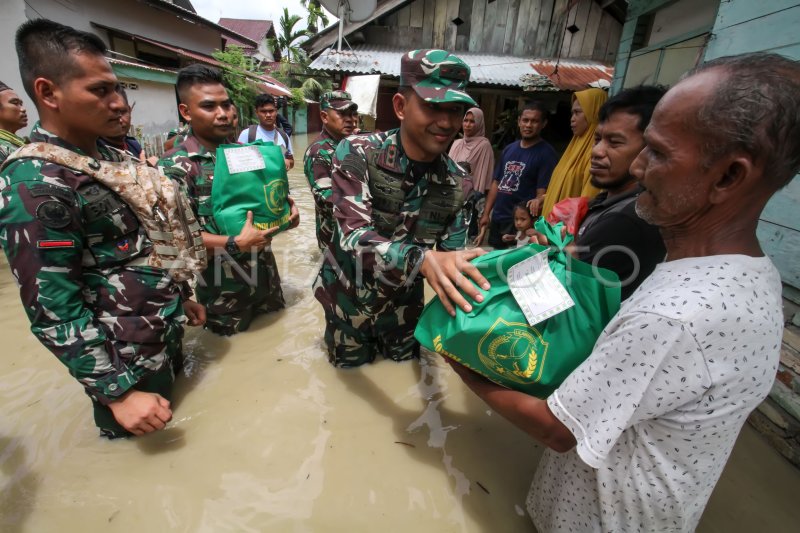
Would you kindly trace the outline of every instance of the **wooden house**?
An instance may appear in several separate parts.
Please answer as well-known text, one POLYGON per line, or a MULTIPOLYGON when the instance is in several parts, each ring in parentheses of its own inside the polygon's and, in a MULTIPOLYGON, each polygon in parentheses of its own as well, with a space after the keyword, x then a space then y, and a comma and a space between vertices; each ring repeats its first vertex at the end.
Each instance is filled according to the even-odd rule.
POLYGON ((594 85, 606 86, 610 84, 627 3, 621 0, 379 0, 376 11, 367 21, 344 24, 344 41, 341 54, 337 52, 337 26, 328 27, 303 45, 314 59, 311 67, 332 73, 339 83, 344 77, 365 74, 381 74, 378 96, 377 128, 383 130, 396 126, 397 122, 391 109, 391 97, 398 85, 400 58, 404 51, 423 48, 443 48, 457 53, 472 69, 469 92, 484 110, 488 133, 499 128, 504 117, 515 110, 527 99, 541 99, 561 114, 551 121, 556 136, 568 135, 566 103, 570 92, 594 85))

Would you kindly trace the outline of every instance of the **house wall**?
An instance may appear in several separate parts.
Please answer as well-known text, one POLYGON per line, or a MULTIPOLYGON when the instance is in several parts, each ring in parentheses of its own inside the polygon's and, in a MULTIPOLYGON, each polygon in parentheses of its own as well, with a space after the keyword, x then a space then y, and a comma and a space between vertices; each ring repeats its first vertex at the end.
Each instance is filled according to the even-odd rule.
MULTIPOLYGON (((800 61, 800 34, 796 31, 800 24, 800 3, 796 0, 764 0, 757 2, 742 0, 733 0, 721 3, 713 31, 714 38, 709 42, 705 59, 710 60, 718 57, 749 52, 764 51, 778 53, 800 61)), ((758 235, 763 248, 771 257, 781 272, 783 281, 794 289, 792 297, 800 303, 800 224, 800 179, 796 176, 788 186, 774 195, 763 211, 759 222, 758 235)))
MULTIPOLYGON (((13 41, 16 28, 26 20, 41 17, 48 18, 97 35, 108 44, 107 32, 90 24, 94 22, 208 54, 221 46, 220 32, 186 21, 166 12, 151 8, 135 0, 117 0, 110 2, 103 0, 3 0, 2 16, 0 20, 0 48, 10 53, 0 54, 0 79, 13 88, 23 97, 28 113, 30 126, 21 132, 26 135, 38 117, 33 102, 23 93, 13 41)), ((142 73, 132 76, 121 76, 116 68, 120 80, 139 84, 138 90, 128 92, 133 101, 141 99, 134 111, 133 124, 142 127, 145 134, 153 134, 167 131, 177 125, 176 107, 173 86, 175 77, 154 81, 141 78, 142 73)))
POLYGON ((119 80, 125 84, 129 103, 135 105, 132 115, 132 135, 138 127, 143 135, 158 135, 166 132, 178 126, 179 119, 175 94, 174 84, 152 81, 147 81, 118 75, 119 80))
POLYGON ((578 0, 569 10, 570 0, 499 0, 489 3, 485 0, 417 0, 382 18, 363 29, 370 44, 383 44, 391 46, 407 46, 412 43, 421 48, 440 48, 457 51, 468 51, 519 56, 556 57, 560 52, 563 57, 592 59, 609 62, 614 62, 622 26, 593 0, 578 0), (580 30, 573 34, 564 29, 574 23, 580 30), (461 19, 461 24, 454 24, 455 19, 461 19))
POLYGON ((97 34, 109 45, 107 35, 104 30, 92 26, 92 22, 161 41, 209 55, 221 46, 221 38, 218 30, 199 25, 178 17, 171 13, 153 8, 135 0, 27 0, 26 15, 29 19, 42 17, 54 20, 72 27, 97 34))
POLYGON ((27 135, 33 125, 38 119, 38 115, 31 99, 25 94, 19 74, 19 68, 14 46, 14 38, 17 27, 26 20, 24 0, 2 0, 2 16, 0 16, 0 48, 3 52, 0 56, 0 80, 17 92, 23 100, 29 119, 29 126, 19 132, 20 135, 27 135))

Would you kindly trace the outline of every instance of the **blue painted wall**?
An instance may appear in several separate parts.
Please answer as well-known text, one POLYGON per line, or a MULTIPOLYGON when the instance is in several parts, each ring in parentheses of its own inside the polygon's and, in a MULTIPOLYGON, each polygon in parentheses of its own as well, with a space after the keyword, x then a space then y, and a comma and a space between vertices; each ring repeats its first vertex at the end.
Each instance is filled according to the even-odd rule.
MULTIPOLYGON (((732 0, 721 2, 718 14, 706 52, 705 61, 718 57, 756 51, 769 51, 800 60, 800 3, 796 0, 732 0)), ((762 213, 758 229, 758 235, 763 247, 781 271, 783 281, 795 289, 800 289, 800 178, 795 177, 789 185, 773 197, 762 213)))
MULTIPOLYGON (((748 52, 765 51, 778 53, 800 61, 800 0, 721 0, 717 15, 703 60, 748 52)), ((775 262, 787 287, 786 295, 800 303, 800 178, 796 177, 789 185, 773 197, 762 214, 757 232, 763 248, 775 262)), ((625 24, 623 29, 611 92, 617 92, 622 86, 630 56, 637 20, 641 16, 671 4, 674 0, 630 0, 625 24)))

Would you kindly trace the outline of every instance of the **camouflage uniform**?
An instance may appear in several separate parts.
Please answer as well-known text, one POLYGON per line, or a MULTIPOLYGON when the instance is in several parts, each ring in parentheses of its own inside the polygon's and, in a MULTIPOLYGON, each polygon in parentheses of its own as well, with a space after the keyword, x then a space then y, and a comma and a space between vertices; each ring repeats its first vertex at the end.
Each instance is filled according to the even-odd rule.
MULTIPOLYGON (((304 156, 304 172, 310 186, 315 204, 316 234, 319 248, 324 251, 332 241, 334 226, 331 199, 331 187, 332 157, 338 143, 323 125, 321 133, 308 148, 304 156)), ((357 107, 349 93, 341 91, 334 91, 323 94, 320 100, 320 111, 331 109, 342 111, 357 107)))
MULTIPOLYGON (((34 335, 67 367, 93 400, 95 420, 102 433, 111 437, 129 435, 116 421, 107 405, 132 389, 157 392, 169 400, 175 372, 182 363, 181 342, 184 320, 180 288, 165 271, 145 265, 152 246, 143 228, 130 208, 106 187, 85 174, 37 159, 20 159, 8 163, 0 173, 0 240, 20 289, 20 295, 34 335)), ((50 142, 81 154, 79 149, 52 135, 37 124, 30 135, 33 142, 50 142)), ((120 161, 120 156, 98 146, 103 159, 120 161)))
POLYGON ((333 160, 333 211, 337 224, 336 236, 326 252, 325 260, 314 284, 315 297, 322 303, 327 321, 325 336, 331 362, 338 366, 356 366, 373 360, 379 350, 386 357, 396 360, 418 358, 419 346, 412 336, 424 302, 423 278, 409 271, 409 254, 413 248, 419 252, 435 247, 441 250, 455 250, 464 247, 466 234, 460 193, 464 171, 444 154, 425 167, 411 162, 402 151, 398 129, 380 134, 348 137, 338 145, 333 160), (372 206, 377 208, 375 184, 378 171, 394 181, 403 198, 393 218, 377 217, 372 206), (431 187, 440 187, 452 196, 450 215, 437 221, 432 220, 433 209, 428 198, 431 187))
MULTIPOLYGON (((419 358, 419 345, 413 336, 424 302, 423 278, 417 275, 425 250, 435 247, 443 252, 463 248, 466 238, 463 190, 464 170, 443 153, 430 163, 413 162, 406 156, 401 143, 400 129, 381 134, 348 137, 338 144, 332 162, 332 205, 336 224, 334 237, 314 285, 315 296, 323 306, 326 319, 325 339, 331 364, 344 367, 357 366, 373 360, 378 352, 396 361, 419 358)), ((454 102, 477 105, 463 90, 469 77, 469 66, 445 50, 415 50, 402 56, 400 85, 413 88, 420 98, 432 103, 454 102)))
MULTIPOLYGON (((230 335, 247 329, 255 316, 260 313, 266 313, 283 308, 285 304, 276 261, 271 249, 267 248, 259 252, 230 255, 225 251, 217 249, 209 256, 208 265, 196 287, 197 301, 206 306, 207 312, 206 327, 217 334, 230 335)), ((205 149, 191 133, 181 144, 162 156, 158 163, 170 177, 180 180, 185 184, 196 215, 205 233, 222 234, 214 221, 211 200, 211 191, 216 155, 205 149)))
POLYGON ((25 144, 25 140, 10 132, 0 129, 0 165, 4 162, 10 154, 17 150, 21 146, 25 144))
POLYGON ((324 128, 312 144, 308 148, 304 156, 304 172, 310 186, 315 205, 316 235, 319 248, 325 250, 330 243, 333 236, 334 226, 331 199, 331 181, 332 159, 337 143, 324 128))

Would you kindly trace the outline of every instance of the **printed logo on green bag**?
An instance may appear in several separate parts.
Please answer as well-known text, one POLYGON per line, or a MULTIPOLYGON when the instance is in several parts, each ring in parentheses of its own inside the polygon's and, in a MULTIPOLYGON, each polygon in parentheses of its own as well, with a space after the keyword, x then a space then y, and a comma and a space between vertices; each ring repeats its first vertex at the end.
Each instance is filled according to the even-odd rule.
POLYGON ((281 216, 285 210, 286 200, 288 193, 286 183, 280 181, 276 181, 268 185, 264 185, 265 204, 268 211, 275 216, 281 216))
POLYGON ((521 322, 509 322, 499 317, 478 343, 478 356, 487 369, 501 377, 522 384, 534 382, 538 382, 541 378, 548 346, 541 333, 535 328, 521 322))

